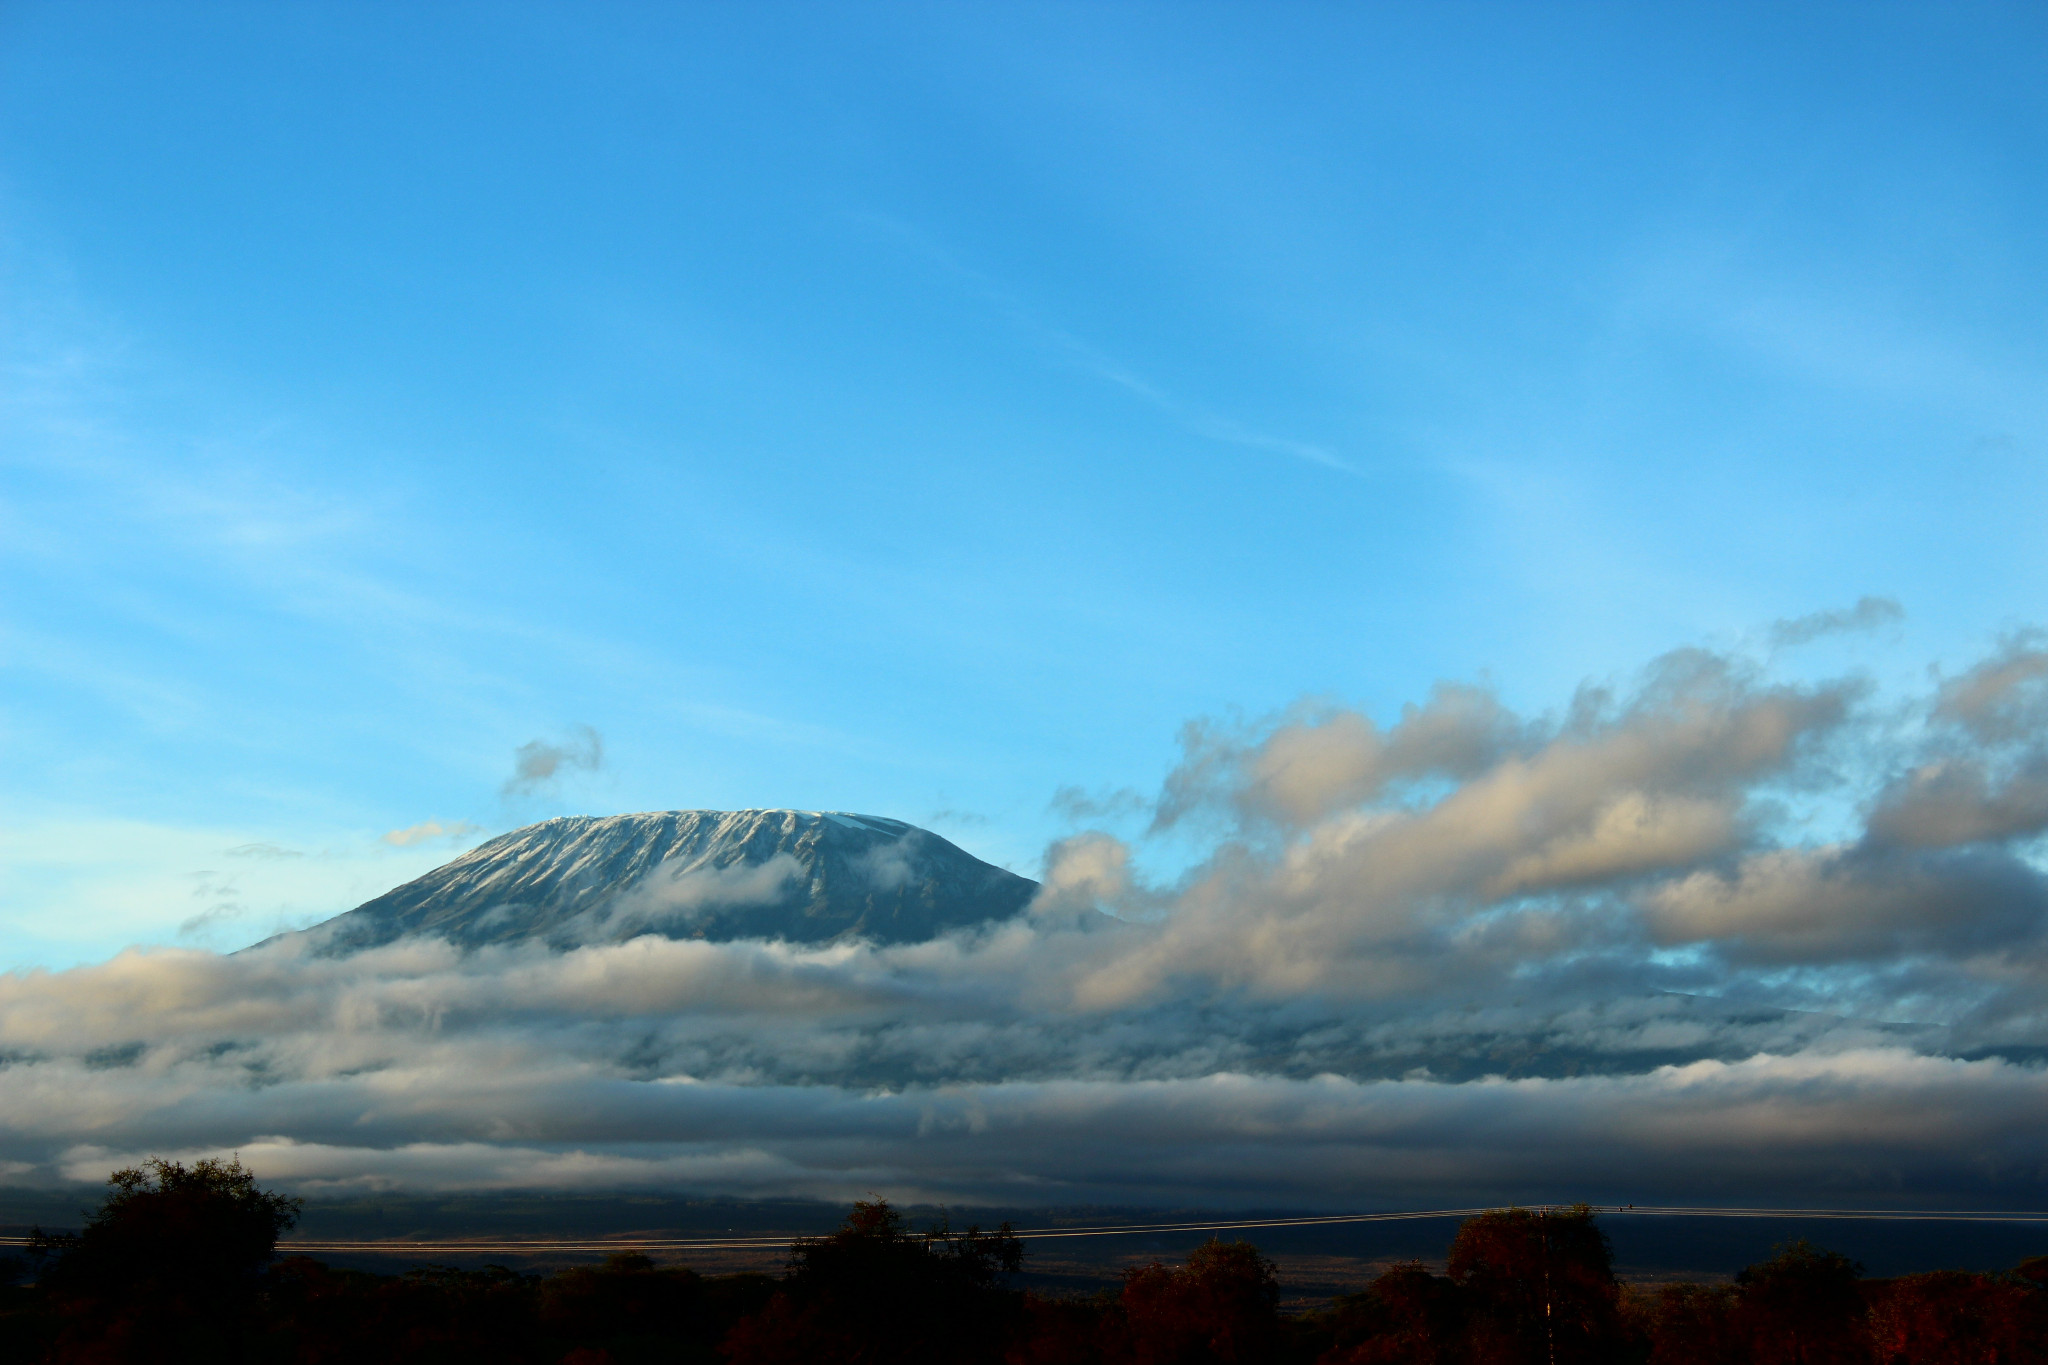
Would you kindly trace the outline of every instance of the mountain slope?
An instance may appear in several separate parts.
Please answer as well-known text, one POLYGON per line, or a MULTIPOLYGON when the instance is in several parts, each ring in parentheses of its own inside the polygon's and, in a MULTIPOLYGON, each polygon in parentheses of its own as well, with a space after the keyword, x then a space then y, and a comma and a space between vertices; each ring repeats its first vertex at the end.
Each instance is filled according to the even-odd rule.
POLYGON ((853 938, 892 943, 924 941, 950 929, 1006 918, 1023 910, 1038 884, 976 859, 940 836, 896 820, 841 813, 752 810, 748 811, 679 811, 549 820, 494 838, 428 874, 304 932, 323 954, 344 954, 412 935, 440 936, 462 947, 539 940, 561 949, 650 933, 715 940, 766 938, 813 944, 853 938))

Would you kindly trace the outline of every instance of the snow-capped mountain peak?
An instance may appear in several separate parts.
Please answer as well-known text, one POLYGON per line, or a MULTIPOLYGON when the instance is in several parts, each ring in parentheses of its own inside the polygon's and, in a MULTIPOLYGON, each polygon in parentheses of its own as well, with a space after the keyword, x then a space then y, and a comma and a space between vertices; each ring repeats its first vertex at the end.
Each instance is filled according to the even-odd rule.
POLYGON ((323 953, 347 953, 413 935, 441 937, 466 948, 539 939, 561 949, 650 933, 717 940, 764 937, 812 944, 858 937, 882 943, 923 941, 949 930, 1013 916, 1029 902, 1038 884, 975 858, 940 836, 899 820, 845 812, 693 810, 548 820, 493 838, 433 871, 305 932, 323 953))

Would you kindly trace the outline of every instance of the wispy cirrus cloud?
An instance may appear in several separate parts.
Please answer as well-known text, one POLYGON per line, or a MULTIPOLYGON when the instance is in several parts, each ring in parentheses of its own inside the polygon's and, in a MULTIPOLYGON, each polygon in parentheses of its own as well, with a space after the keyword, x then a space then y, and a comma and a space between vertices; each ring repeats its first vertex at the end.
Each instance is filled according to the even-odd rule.
POLYGON ((1026 303, 1017 292, 982 270, 970 265, 922 229, 892 216, 870 213, 859 215, 861 223, 910 248, 972 295, 1002 315, 1018 332, 1099 380, 1120 389, 1189 434, 1210 441, 1305 461, 1343 474, 1359 476, 1359 468, 1327 445, 1269 432, 1177 396, 1071 330, 1047 321, 1040 310, 1026 303))

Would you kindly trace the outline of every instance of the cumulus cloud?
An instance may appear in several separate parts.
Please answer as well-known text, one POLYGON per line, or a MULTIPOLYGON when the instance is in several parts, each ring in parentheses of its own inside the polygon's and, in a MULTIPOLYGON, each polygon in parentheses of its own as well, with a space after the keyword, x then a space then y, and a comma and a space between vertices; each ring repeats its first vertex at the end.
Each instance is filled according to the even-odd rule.
POLYGON ((1627 687, 1587 688, 1550 714, 1518 715, 1485 689, 1446 685, 1388 722, 1321 700, 1257 723, 1193 724, 1152 808, 1178 847, 1199 830, 1206 851, 1170 875, 1147 874, 1153 845, 1092 830, 1054 844, 1029 914, 917 944, 710 942, 689 936, 696 906, 788 895, 796 863, 662 869, 620 902, 618 925, 567 952, 527 943, 463 951, 429 938, 328 958, 286 941, 228 957, 196 951, 132 952, 92 967, 0 977, 0 1159, 18 1182, 90 1177, 139 1152, 240 1150, 257 1170, 305 1191, 652 1187, 962 1200, 1292 1203, 1331 1206, 1415 1199, 2031 1200, 2048 1193, 2036 1150, 2048 1094, 2048 885, 2038 861, 2042 662, 2023 640, 1918 698, 1870 697, 1861 683, 1775 681, 1755 663, 1695 650, 1658 659, 1627 687), (1794 808, 1813 798, 1862 822, 1812 838, 1794 808))
POLYGON ((1371 801, 1393 785, 1436 777, 1455 779, 1481 773, 1512 742, 1513 721, 1489 693, 1463 686, 1441 685, 1426 705, 1406 707, 1399 722, 1383 732, 1363 714, 1326 704, 1307 704, 1289 713, 1277 724, 1233 731, 1205 721, 1191 722, 1182 732, 1183 761, 1167 779, 1156 809, 1155 827, 1168 827, 1203 808, 1224 806, 1243 816, 1261 816, 1299 825, 1339 807, 1371 801))
POLYGON ((2048 652, 2036 637, 2010 639, 1996 655, 1943 685, 1930 711, 1934 734, 1927 753, 1880 792, 1867 825, 1872 842, 1920 847, 1943 847, 2030 838, 2048 830, 2048 652))
POLYGON ((1869 832, 1875 840, 1927 847, 1961 845, 2037 834, 2048 827, 2048 752, 2035 751, 1996 774, 1984 763, 1967 758, 1946 758, 1920 766, 1883 794, 1869 821, 1869 832))
POLYGON ((481 827, 466 821, 443 822, 431 818, 417 824, 385 833, 381 842, 398 847, 408 847, 440 839, 457 840, 470 835, 483 832, 481 827))
POLYGON ((546 788, 565 770, 595 771, 602 766, 603 748, 601 735, 587 724, 574 727, 563 742, 557 744, 536 738, 514 749, 514 770, 501 789, 505 795, 530 794, 546 788))
POLYGON ((1858 960, 1897 962, 1916 956, 1959 959, 2030 946, 2039 940, 2048 910, 2048 888, 2037 870, 2015 859, 1995 855, 1883 856, 1848 850, 1773 850, 1747 859, 1731 875, 1705 870, 1658 886, 1645 897, 1646 917, 1654 935, 1663 943, 1716 943, 1731 960, 1839 965, 1858 960))
POLYGON ((2042 742, 2044 725, 2048 725, 2048 648, 2038 636, 2030 635, 2011 639, 2000 653, 1943 686, 1934 712, 1939 719, 1958 724, 1979 740, 1993 743, 2019 741, 2042 742))

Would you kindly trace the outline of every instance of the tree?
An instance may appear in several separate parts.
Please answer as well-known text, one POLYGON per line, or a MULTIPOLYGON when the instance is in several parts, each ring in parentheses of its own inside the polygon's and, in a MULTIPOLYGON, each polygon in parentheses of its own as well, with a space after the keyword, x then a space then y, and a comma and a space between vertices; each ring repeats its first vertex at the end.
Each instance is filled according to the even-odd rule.
POLYGON ((1006 1365, 1102 1365, 1121 1314, 1112 1294, 1100 1293, 1088 1298, 1048 1297, 1028 1293, 1023 1296, 1019 1320, 1004 1358, 1006 1365))
POLYGON ((1211 1240, 1191 1253, 1184 1267, 1173 1269, 1157 1263, 1125 1272, 1121 1303, 1127 1324, 1129 1353, 1136 1365, 1246 1365, 1271 1359, 1279 1341, 1278 1285, 1273 1264, 1248 1242, 1211 1240))
POLYGON ((1739 1296, 1734 1317, 1755 1365, 1834 1365, 1868 1359, 1864 1301, 1857 1285, 1863 1266, 1841 1254, 1817 1248, 1804 1238, 1779 1246, 1770 1260, 1751 1265, 1736 1275, 1739 1296))
POLYGON ((1432 1274, 1419 1262, 1399 1263, 1378 1275, 1365 1292, 1340 1298, 1326 1319, 1330 1343, 1319 1359, 1325 1365, 1437 1365, 1457 1359, 1462 1326, 1456 1287, 1447 1279, 1432 1274))
POLYGON ((499 1266, 465 1269, 435 1265, 416 1266, 396 1276, 332 1269, 310 1259, 294 1257, 277 1264, 269 1273, 260 1312, 261 1344, 254 1358, 277 1365, 347 1365, 372 1361, 380 1365, 556 1365, 567 1349, 592 1343, 552 1341, 535 1315, 539 1279, 499 1266))
POLYGON ((1619 1291, 1611 1270, 1612 1252, 1589 1207, 1581 1204, 1562 1210, 1498 1209, 1463 1222, 1452 1246, 1447 1269, 1465 1304, 1468 1357, 1478 1365, 1574 1365, 1611 1360, 1622 1347, 1624 1335, 1618 1309, 1619 1291))
POLYGON ((31 1251, 57 1259, 41 1279, 44 1286, 66 1309, 59 1354, 97 1339, 103 1357, 135 1361, 230 1360, 239 1356, 241 1321, 281 1233, 296 1225, 301 1201, 258 1189, 253 1175, 237 1161, 202 1160, 191 1166, 155 1158, 109 1176, 110 1192, 76 1237, 33 1232, 31 1251))
POLYGON ((2048 1360, 2048 1322, 2039 1311, 2040 1292, 2020 1279, 1958 1271, 1945 1271, 1906 1276, 1883 1285, 1876 1294, 1869 1313, 1874 1358, 1882 1365, 2035 1365, 2048 1360))
POLYGON ((659 1267, 643 1253, 612 1254, 600 1267, 576 1267, 556 1273, 539 1286, 539 1318, 549 1330, 579 1340, 678 1338, 693 1333, 702 1314, 703 1288, 701 1278, 687 1267, 659 1267))
POLYGON ((774 1365, 831 1361, 852 1365, 999 1360, 1018 1307, 1003 1278, 1021 1268, 1021 1246, 1006 1223, 990 1234, 972 1226, 956 1235, 945 1222, 924 1231, 912 1230, 886 1201, 858 1202, 838 1232, 794 1242, 783 1288, 762 1312, 737 1324, 721 1348, 735 1365, 774 1365))
POLYGON ((56 1288, 86 1291, 207 1293, 247 1287, 272 1258, 279 1235, 296 1225, 302 1201, 258 1189, 253 1174, 235 1160, 203 1159, 191 1167, 153 1157, 140 1166, 113 1172, 108 1183, 113 1189, 76 1237, 54 1236, 37 1229, 30 1243, 38 1253, 56 1252, 60 1258, 45 1282, 56 1288))
POLYGON ((1635 1296, 1632 1301, 1637 1306, 1642 1335, 1647 1338, 1655 1365, 1721 1365, 1742 1359, 1733 1318, 1737 1293, 1732 1287, 1677 1283, 1662 1285, 1654 1295, 1635 1296))

